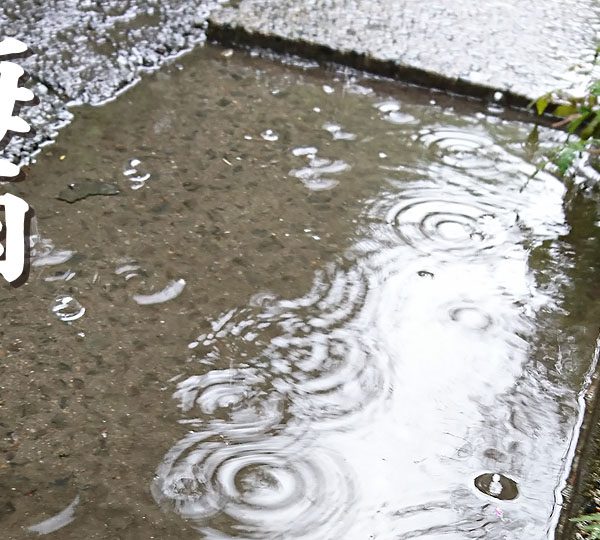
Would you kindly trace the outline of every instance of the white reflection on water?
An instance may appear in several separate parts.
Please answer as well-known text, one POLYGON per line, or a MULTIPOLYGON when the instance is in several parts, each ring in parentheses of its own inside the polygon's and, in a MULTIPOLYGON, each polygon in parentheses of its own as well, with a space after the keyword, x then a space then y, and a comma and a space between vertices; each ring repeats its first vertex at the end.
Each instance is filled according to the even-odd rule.
MULTIPOLYGON (((317 273, 312 289, 305 296, 291 300, 268 297, 263 302, 228 312, 212 322, 212 331, 198 336, 189 346, 214 369, 181 381, 175 394, 186 417, 181 421, 193 430, 166 455, 153 484, 154 497, 187 517, 208 538, 398 539, 403 538, 544 538, 557 509, 554 489, 560 484, 577 404, 572 393, 541 377, 531 345, 537 330, 537 312, 554 306, 537 288, 528 265, 530 247, 565 232, 562 204, 563 188, 555 179, 541 173, 520 192, 532 167, 494 142, 493 136, 478 126, 459 127, 435 123, 422 128, 414 138, 415 162, 394 164, 393 156, 378 168, 383 188, 365 205, 354 245, 338 262, 317 273), (516 481, 520 495, 514 500, 499 501, 476 490, 473 480, 486 472, 500 473, 516 481)), ((307 153, 308 167, 291 172, 311 189, 322 174, 351 175, 351 161, 322 161, 307 153)), ((377 106, 382 113, 396 112, 396 105, 386 101, 377 106)))

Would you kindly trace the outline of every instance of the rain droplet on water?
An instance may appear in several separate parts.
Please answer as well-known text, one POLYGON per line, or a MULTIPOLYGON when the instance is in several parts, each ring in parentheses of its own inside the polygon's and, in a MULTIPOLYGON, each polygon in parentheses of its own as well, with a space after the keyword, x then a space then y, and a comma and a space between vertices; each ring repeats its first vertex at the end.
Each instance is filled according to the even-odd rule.
POLYGON ((274 131, 270 129, 268 129, 261 133, 261 137, 265 140, 271 142, 277 141, 279 139, 279 135, 274 131))
POLYGON ((133 278, 139 276, 142 272, 140 267, 138 263, 134 261, 122 261, 122 263, 117 266, 115 270, 115 274, 119 275, 123 275, 125 280, 128 281, 133 278))
POLYGON ((74 321, 82 317, 85 313, 85 308, 75 299, 71 296, 67 295, 60 295, 55 300, 52 311, 61 321, 66 322, 74 321))
POLYGON ((352 133, 342 131, 342 127, 337 124, 328 122, 323 125, 323 128, 331 134, 334 140, 356 140, 356 135, 352 133))
POLYGON ((316 155, 318 151, 318 149, 314 147, 297 147, 292 150, 292 154, 297 157, 300 156, 312 155, 316 155))
POLYGON ((128 178, 131 182, 131 188, 135 190, 139 189, 145 185, 146 181, 150 179, 151 175, 150 173, 144 171, 141 167, 141 161, 136 158, 132 158, 128 163, 128 167, 123 172, 124 176, 128 178))
POLYGON ((64 281, 68 281, 75 277, 76 273, 71 271, 72 270, 68 270, 64 272, 57 272, 49 276, 44 277, 44 281, 49 282, 64 281))
POLYGON ((52 240, 48 239, 42 237, 38 230, 37 221, 34 217, 31 222, 31 232, 29 238, 30 253, 31 263, 33 267, 51 266, 63 264, 69 260, 74 256, 75 252, 71 250, 57 250, 52 240))
POLYGON ((32 266, 36 267, 60 265, 66 262, 72 258, 75 252, 71 250, 55 250, 51 242, 44 245, 38 246, 32 250, 32 266))
POLYGON ((378 110, 384 113, 395 112, 400 110, 400 105, 395 101, 393 101, 389 100, 391 101, 386 101, 378 103, 375 106, 378 110))
POLYGON ((404 113, 395 111, 390 113, 385 117, 387 121, 396 124, 408 124, 415 123, 416 121, 415 117, 409 114, 404 113))
POLYGON ((400 112, 400 105, 396 101, 390 100, 375 104, 375 106, 380 112, 384 114, 383 118, 388 121, 395 124, 406 124, 415 123, 416 121, 415 117, 407 113, 400 112))
POLYGON ((515 481, 502 474, 494 473, 485 473, 476 477, 474 481, 475 487, 484 494, 501 500, 514 500, 518 495, 518 487, 515 481))
POLYGON ((343 161, 339 160, 334 161, 324 158, 319 158, 312 154, 305 154, 308 161, 308 166, 300 169, 294 169, 290 171, 290 175, 301 180, 306 187, 313 191, 319 191, 331 189, 340 183, 335 179, 328 176, 335 175, 346 171, 350 169, 349 165, 343 161))
POLYGON ((75 510, 79 503, 80 499, 78 494, 69 505, 57 514, 50 517, 34 525, 27 527, 27 531, 40 535, 44 535, 52 533, 71 523, 75 518, 75 510))
POLYGON ((180 279, 175 281, 171 281, 165 288, 158 292, 146 295, 134 295, 133 297, 134 301, 140 305, 151 305, 166 302, 179 296, 185 287, 186 283, 184 279, 180 279))
POLYGON ((476 306, 470 306, 466 305, 451 309, 449 315, 453 321, 461 324, 466 328, 474 330, 485 330, 489 328, 494 324, 491 316, 476 306))

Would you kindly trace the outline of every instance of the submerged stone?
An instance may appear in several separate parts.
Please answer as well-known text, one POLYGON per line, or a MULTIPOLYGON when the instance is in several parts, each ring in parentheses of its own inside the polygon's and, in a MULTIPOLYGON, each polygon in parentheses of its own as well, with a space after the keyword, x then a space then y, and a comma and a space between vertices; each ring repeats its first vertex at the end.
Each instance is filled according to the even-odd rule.
POLYGON ((519 495, 517 483, 513 480, 501 474, 495 473, 484 473, 475 478, 474 483, 476 488, 483 493, 494 498, 502 500, 513 500, 519 495))
POLYGON ((73 203, 91 196, 105 196, 116 195, 120 193, 118 187, 114 184, 107 183, 96 180, 86 180, 81 182, 70 184, 69 187, 61 191, 56 198, 69 203, 73 203))

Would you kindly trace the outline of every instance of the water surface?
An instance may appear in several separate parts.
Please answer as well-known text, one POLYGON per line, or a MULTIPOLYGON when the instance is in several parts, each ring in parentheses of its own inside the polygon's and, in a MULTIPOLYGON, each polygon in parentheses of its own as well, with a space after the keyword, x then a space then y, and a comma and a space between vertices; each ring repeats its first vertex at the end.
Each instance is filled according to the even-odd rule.
POLYGON ((469 538, 544 539, 553 535, 580 411, 578 399, 593 361, 597 288, 593 267, 598 239, 596 209, 582 202, 574 210, 564 204, 565 188, 555 177, 541 173, 529 181, 535 150, 524 144, 531 126, 484 109, 367 80, 280 65, 207 48, 158 73, 105 107, 78 109, 77 119, 40 158, 27 182, 12 187, 36 208, 32 272, 26 287, 2 292, 6 336, 2 351, 2 528, 14 539, 59 523, 61 538, 191 538, 330 539, 469 538), (116 185, 118 195, 89 196, 72 204, 52 199, 75 182, 102 181, 116 185))

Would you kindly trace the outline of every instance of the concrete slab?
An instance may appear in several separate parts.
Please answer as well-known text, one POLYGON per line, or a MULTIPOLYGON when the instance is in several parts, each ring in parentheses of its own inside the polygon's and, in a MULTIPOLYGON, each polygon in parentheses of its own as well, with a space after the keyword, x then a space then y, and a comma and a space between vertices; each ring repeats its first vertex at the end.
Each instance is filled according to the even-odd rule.
POLYGON ((483 2, 468 0, 279 0, 242 0, 237 6, 213 14, 208 36, 224 42, 252 44, 337 62, 414 83, 487 99, 501 89, 510 105, 522 105, 552 89, 579 89, 588 82, 594 69, 593 61, 600 23, 600 4, 594 0, 487 0, 483 2))

